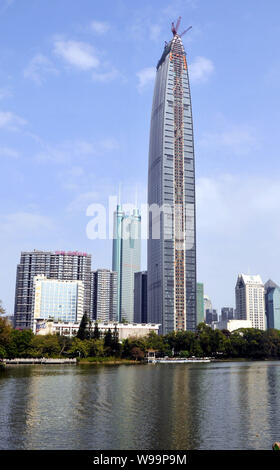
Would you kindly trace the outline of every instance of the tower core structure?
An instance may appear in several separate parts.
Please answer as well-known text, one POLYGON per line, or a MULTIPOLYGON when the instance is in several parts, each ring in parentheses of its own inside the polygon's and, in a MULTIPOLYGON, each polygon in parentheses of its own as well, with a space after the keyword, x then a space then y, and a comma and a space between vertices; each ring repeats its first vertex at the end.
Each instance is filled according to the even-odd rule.
POLYGON ((195 330, 196 326, 196 243, 195 220, 195 176, 192 111, 187 61, 183 44, 178 29, 180 22, 180 17, 176 25, 172 24, 173 39, 165 45, 163 53, 157 65, 151 121, 150 137, 148 186, 149 222, 148 255, 148 320, 161 324, 161 331, 165 333, 175 330, 195 330))

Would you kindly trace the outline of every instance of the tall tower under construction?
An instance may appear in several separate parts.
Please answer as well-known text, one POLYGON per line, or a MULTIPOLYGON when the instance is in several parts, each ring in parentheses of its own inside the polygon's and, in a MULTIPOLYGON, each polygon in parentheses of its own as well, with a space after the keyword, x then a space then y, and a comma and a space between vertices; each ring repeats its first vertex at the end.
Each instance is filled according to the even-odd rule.
POLYGON ((181 37, 187 30, 181 36, 178 32, 180 17, 176 25, 172 24, 173 39, 165 45, 163 53, 157 65, 151 120, 149 156, 148 191, 149 218, 148 259, 148 321, 162 324, 160 331, 164 334, 172 331, 189 330, 195 331, 196 325, 196 241, 195 218, 195 177, 192 108, 186 55, 181 37))

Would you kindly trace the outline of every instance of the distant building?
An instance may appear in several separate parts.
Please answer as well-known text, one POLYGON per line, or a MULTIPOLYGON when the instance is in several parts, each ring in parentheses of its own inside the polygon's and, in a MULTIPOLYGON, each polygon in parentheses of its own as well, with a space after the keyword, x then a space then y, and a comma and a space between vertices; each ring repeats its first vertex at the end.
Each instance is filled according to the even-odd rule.
POLYGON ((265 285, 265 302, 266 312, 267 328, 274 328, 280 330, 280 289, 278 285, 273 282, 274 281, 268 280, 265 285))
POLYGON ((198 324, 205 321, 204 310, 204 287, 203 283, 197 283, 197 291, 196 295, 197 305, 197 324, 198 324))
POLYGON ((106 269, 100 269, 91 272, 91 316, 92 320, 111 321, 116 321, 117 315, 117 273, 113 271, 106 269))
POLYGON ((208 295, 204 294, 204 318, 206 315, 206 310, 212 310, 212 303, 208 295))
POLYGON ((41 275, 45 275, 47 279, 74 280, 79 280, 84 282, 84 312, 89 313, 90 307, 90 282, 91 260, 91 255, 79 252, 51 251, 43 251, 33 250, 35 251, 22 252, 19 265, 17 267, 17 271, 15 295, 15 307, 14 311, 15 321, 15 327, 20 329, 33 328, 32 307, 33 285, 34 276, 41 275))
POLYGON ((238 277, 235 290, 236 298, 236 319, 241 320, 250 320, 253 328, 264 330, 266 329, 265 314, 264 286, 260 276, 258 275, 251 275, 239 274, 238 277))
MULTIPOLYGON (((127 323, 105 322, 98 322, 98 328, 102 336, 110 329, 112 332, 116 329, 118 333, 120 341, 130 337, 144 337, 148 335, 152 332, 158 333, 160 325, 156 324, 145 324, 127 323)), ((57 334, 70 337, 76 336, 78 332, 80 323, 78 322, 58 322, 47 320, 49 321, 38 319, 37 321, 35 318, 35 330, 36 334, 40 335, 53 334, 57 334)))
POLYGON ((221 319, 222 321, 233 320, 234 318, 234 308, 228 307, 222 307, 221 310, 221 319))
POLYGON ((134 323, 147 323, 147 271, 141 271, 143 272, 138 272, 134 274, 134 323))
POLYGON ((207 309, 206 312, 206 321, 205 319, 206 324, 211 325, 212 322, 217 322, 218 320, 218 315, 216 310, 214 309, 207 309))
POLYGON ((134 313, 134 273, 140 271, 141 255, 141 217, 137 209, 134 210, 132 215, 126 215, 119 204, 114 214, 113 258, 112 263, 112 270, 117 272, 117 280, 118 284, 117 291, 117 320, 120 321, 122 320, 133 321, 134 313))
POLYGON ((38 319, 45 320, 52 319, 56 321, 72 322, 76 321, 80 322, 82 318, 84 310, 84 286, 83 281, 48 279, 43 275, 39 275, 34 277, 33 297, 32 302, 33 319, 38 319))
POLYGON ((250 320, 224 320, 226 321, 213 322, 211 326, 213 330, 214 329, 227 330, 230 332, 234 331, 241 328, 252 328, 252 324, 250 320))

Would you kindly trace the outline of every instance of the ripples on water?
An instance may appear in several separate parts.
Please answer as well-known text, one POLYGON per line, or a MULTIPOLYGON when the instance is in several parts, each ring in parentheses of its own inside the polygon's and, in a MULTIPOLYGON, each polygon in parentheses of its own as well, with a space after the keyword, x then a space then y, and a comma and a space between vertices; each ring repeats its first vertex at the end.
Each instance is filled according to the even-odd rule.
POLYGON ((273 442, 280 439, 280 362, 235 362, 237 363, 131 365, 107 366, 65 366, 61 365, 11 366, 0 374, 0 449, 164 449, 270 449, 273 442))

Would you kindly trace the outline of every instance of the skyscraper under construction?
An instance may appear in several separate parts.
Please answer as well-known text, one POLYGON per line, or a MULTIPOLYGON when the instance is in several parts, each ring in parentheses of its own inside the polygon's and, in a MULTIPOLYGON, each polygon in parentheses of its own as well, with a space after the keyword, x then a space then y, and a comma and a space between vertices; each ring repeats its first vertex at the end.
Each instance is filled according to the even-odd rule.
POLYGON ((180 17, 176 25, 172 24, 173 39, 165 47, 162 55, 157 65, 151 121, 150 137, 148 186, 149 222, 148 255, 148 321, 162 324, 161 330, 164 334, 174 330, 195 330, 196 326, 196 242, 195 219, 195 175, 192 112, 187 61, 181 36, 178 32, 180 17))

